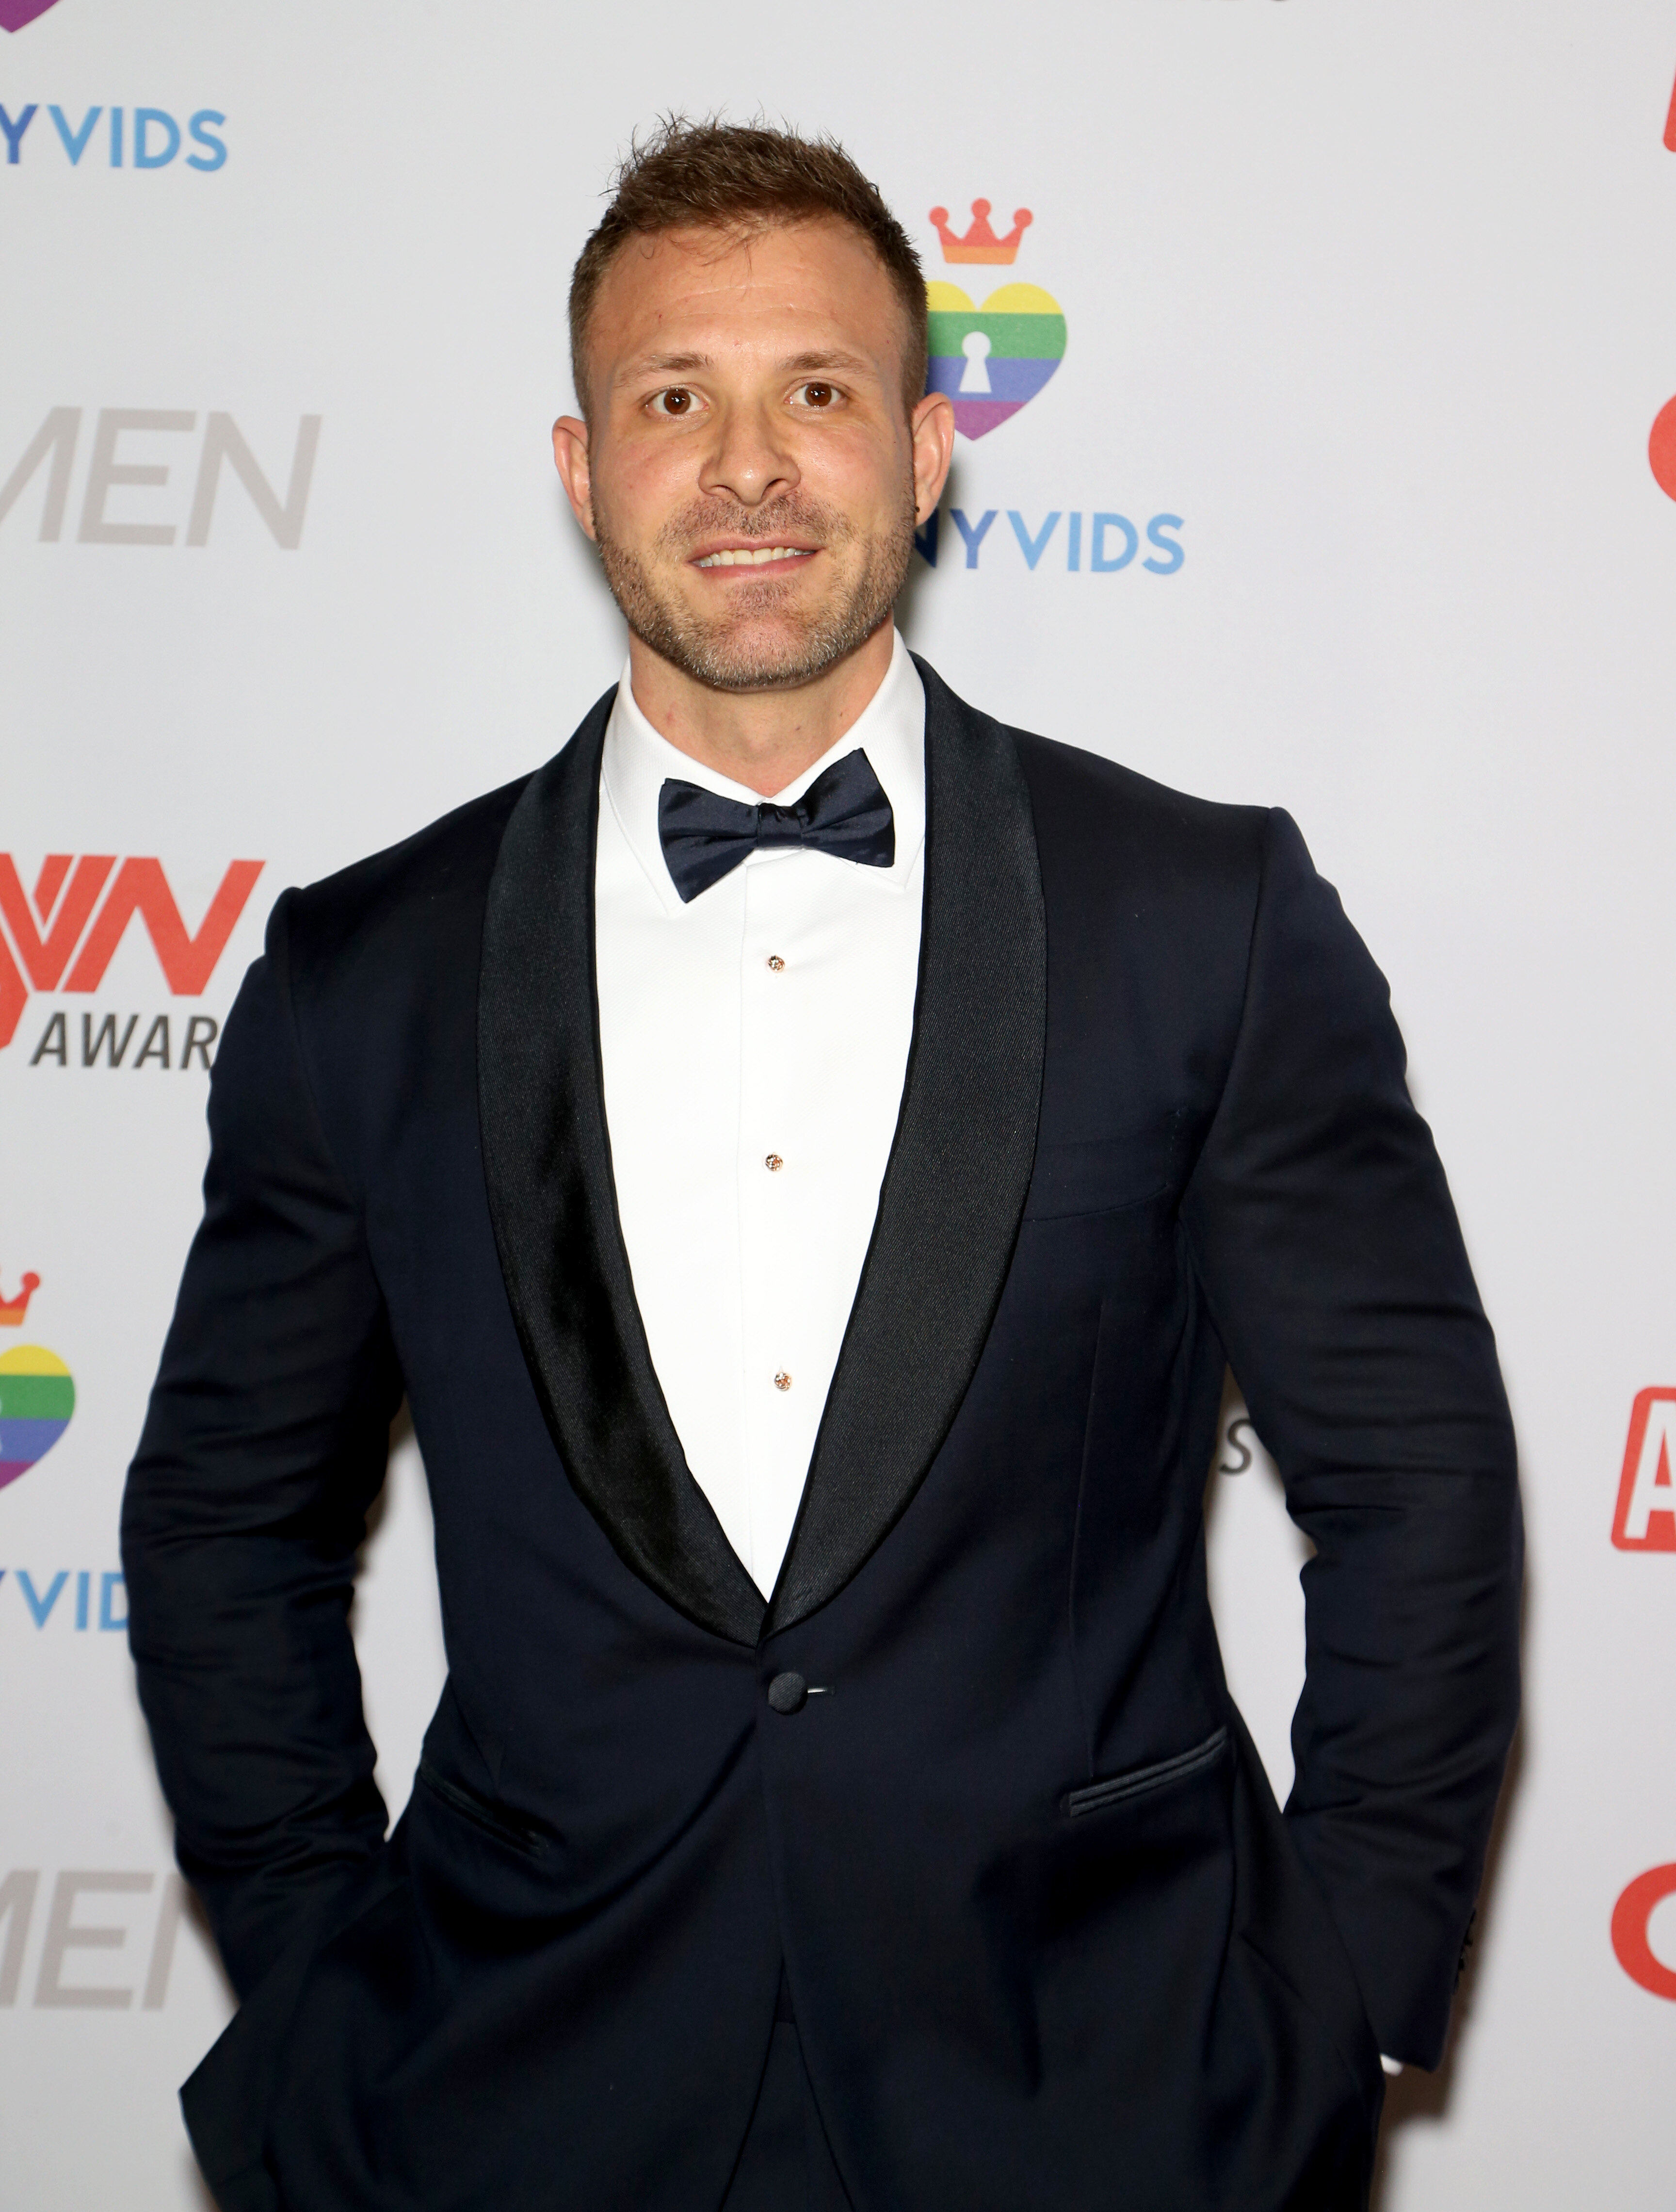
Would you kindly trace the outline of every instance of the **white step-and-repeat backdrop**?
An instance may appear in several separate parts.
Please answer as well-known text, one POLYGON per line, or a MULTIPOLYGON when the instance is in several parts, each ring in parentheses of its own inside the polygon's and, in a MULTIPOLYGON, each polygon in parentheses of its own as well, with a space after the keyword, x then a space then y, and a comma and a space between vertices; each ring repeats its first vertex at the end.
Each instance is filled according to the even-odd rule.
MULTIPOLYGON (((550 471, 547 425, 569 402, 563 307, 568 268, 628 134, 671 107, 784 117, 845 139, 922 244, 964 435, 902 610, 909 640, 983 707, 1209 796, 1289 805, 1388 972, 1503 1349, 1523 1445, 1531 1539, 1527 1719, 1447 2067, 1392 2092, 1380 2212, 1655 2212, 1672 2201, 1667 2128, 1676 2045, 1676 1148, 1671 839, 1676 809, 1676 14, 1673 0, 1050 0, 635 7, 171 0, 0 0, 0 2201, 12 2212, 193 2212, 201 2206, 173 2099, 228 2003, 179 1882, 131 1688, 116 1535, 119 1492, 198 1200, 207 1068, 270 901, 550 755, 620 664, 619 627, 550 471)), ((1297 1537, 1236 1401, 1210 1485, 1215 1587, 1231 1674, 1282 1790, 1302 1655, 1297 1537)), ((386 1795, 400 1808, 441 1670, 422 1472, 399 1435, 357 1615, 386 1795)))

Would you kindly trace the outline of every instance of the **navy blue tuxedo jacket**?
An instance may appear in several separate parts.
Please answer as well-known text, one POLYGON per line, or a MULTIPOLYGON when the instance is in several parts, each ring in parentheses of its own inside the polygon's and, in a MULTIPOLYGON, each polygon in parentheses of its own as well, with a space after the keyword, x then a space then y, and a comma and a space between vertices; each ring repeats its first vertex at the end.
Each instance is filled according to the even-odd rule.
POLYGON ((714 2212, 747 2130, 784 1978, 830 2153, 856 2212, 1337 2212, 1364 2203, 1382 2085, 1378 2052, 1436 2063, 1516 1707, 1521 1528, 1512 1439, 1494 1352, 1429 1132, 1411 1105, 1386 986, 1284 813, 1203 804, 970 710, 925 668, 929 819, 921 969, 904 1098, 873 1235, 781 1577, 765 1602, 688 1470, 651 1363, 616 1213, 594 1000, 592 849, 607 697, 549 765, 343 874, 282 898, 229 1020, 212 1082, 207 1200, 124 1507, 132 1646, 184 1869, 205 1904, 243 2008, 184 2093, 194 2143, 225 2212, 714 2212), (1206 1597, 1202 1495, 1229 1363, 1308 1535, 1308 1683, 1293 1725, 1297 1780, 1283 1817, 1229 1695, 1206 1597), (386 1841, 348 1620, 357 1549, 405 1395, 431 1485, 449 1672, 409 1808, 386 1841), (766 1694, 785 1672, 829 1692, 785 1714, 766 1694))

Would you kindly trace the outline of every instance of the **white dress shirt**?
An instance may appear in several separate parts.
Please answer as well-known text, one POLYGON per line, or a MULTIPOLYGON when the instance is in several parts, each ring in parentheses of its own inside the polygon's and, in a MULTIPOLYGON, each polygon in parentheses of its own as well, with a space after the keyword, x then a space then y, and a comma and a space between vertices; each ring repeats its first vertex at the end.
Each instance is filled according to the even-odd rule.
POLYGON ((892 804, 896 843, 893 866, 872 868, 798 847, 761 849, 684 906, 665 868, 657 823, 664 781, 676 777, 750 805, 762 796, 702 766, 662 738, 639 708, 625 670, 604 738, 596 876, 597 969, 605 1107, 621 1224, 653 1360, 688 1462, 733 1547, 764 1595, 770 1594, 785 1554, 869 1241, 901 1103, 918 979, 926 823, 923 686, 899 635, 885 680, 848 733, 775 799, 789 805, 833 763, 860 748, 892 804))

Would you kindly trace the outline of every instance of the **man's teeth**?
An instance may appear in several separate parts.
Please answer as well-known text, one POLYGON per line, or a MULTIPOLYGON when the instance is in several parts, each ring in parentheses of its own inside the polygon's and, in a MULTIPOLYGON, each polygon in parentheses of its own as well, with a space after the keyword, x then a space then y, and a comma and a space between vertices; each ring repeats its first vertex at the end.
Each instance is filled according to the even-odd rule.
POLYGON ((733 565, 761 565, 788 558, 808 557, 811 549, 784 547, 766 547, 755 550, 726 550, 703 557, 695 565, 704 568, 733 565))

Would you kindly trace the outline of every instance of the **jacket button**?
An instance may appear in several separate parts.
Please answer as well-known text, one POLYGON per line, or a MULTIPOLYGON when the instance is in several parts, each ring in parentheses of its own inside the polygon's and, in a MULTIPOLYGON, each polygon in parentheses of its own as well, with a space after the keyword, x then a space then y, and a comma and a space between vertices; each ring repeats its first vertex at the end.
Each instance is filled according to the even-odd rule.
POLYGON ((768 1698, 772 1710, 780 1714, 788 1716, 797 1713, 805 1705, 808 1693, 805 1679, 795 1672, 784 1672, 773 1678, 768 1688, 768 1698))

